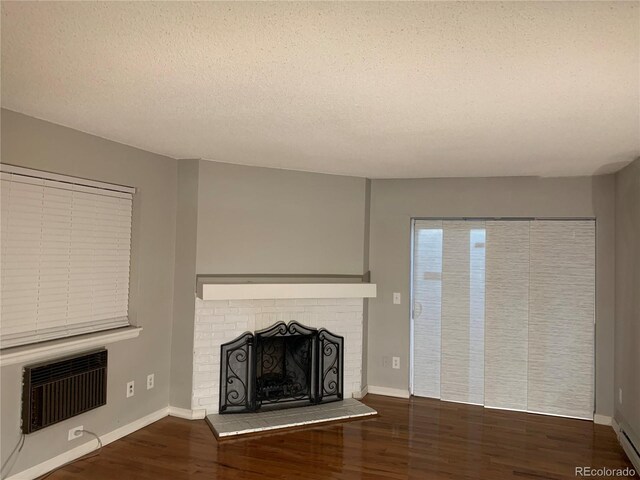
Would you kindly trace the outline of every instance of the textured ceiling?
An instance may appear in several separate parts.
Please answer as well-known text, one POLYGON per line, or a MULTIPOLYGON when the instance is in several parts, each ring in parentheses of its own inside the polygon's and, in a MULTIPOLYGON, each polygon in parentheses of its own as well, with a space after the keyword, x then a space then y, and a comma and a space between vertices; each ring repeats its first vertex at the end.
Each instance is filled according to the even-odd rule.
POLYGON ((640 155, 640 2, 499 2, 368 3, 2 2, 2 7, 2 103, 3 107, 175 158, 201 158, 224 162, 371 177, 416 177, 534 175, 575 175, 611 172, 640 155))

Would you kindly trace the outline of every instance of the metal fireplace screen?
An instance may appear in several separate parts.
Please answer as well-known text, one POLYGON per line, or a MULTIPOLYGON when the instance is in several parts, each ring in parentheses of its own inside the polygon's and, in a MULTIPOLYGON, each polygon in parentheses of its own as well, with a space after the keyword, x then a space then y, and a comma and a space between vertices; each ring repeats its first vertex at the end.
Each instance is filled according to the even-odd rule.
POLYGON ((314 329, 293 321, 288 324, 280 322, 267 329, 252 333, 247 332, 236 339, 221 346, 220 392, 219 413, 235 413, 255 411, 263 405, 281 403, 289 403, 303 405, 323 403, 343 399, 343 337, 333 334, 325 329, 314 329))

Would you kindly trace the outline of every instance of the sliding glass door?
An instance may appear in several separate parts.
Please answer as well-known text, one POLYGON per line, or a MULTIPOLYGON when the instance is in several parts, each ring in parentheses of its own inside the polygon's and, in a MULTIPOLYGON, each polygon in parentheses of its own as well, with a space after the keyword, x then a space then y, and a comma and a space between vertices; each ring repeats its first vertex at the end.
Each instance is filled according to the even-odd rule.
POLYGON ((415 220, 413 224, 412 313, 412 393, 416 395, 501 408, 585 418, 593 418, 593 354, 595 279, 595 223, 590 220, 509 221, 489 220, 415 220))

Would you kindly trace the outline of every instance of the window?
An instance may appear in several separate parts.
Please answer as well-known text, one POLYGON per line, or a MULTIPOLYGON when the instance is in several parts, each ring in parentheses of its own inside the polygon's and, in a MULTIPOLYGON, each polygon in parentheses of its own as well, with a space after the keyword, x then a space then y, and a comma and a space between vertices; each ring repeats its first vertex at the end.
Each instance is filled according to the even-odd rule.
POLYGON ((582 418, 593 418, 595 272, 595 222, 591 220, 415 220, 413 227, 412 389, 415 395, 502 408, 582 418))
POLYGON ((1 291, 0 348, 23 345, 125 326, 129 325, 128 308, 132 202, 133 188, 97 182, 10 166, 2 164, 0 194, 1 215, 0 232, 1 291))

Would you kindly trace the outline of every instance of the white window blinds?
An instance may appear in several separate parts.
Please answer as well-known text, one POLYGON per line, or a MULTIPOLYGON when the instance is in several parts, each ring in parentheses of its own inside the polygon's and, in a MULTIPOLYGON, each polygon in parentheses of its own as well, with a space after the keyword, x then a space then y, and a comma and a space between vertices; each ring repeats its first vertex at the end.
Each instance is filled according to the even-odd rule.
POLYGON ((0 348, 4 348, 128 325, 129 270, 131 235, 132 188, 109 185, 104 188, 98 183, 27 170, 3 165, 0 190, 1 212, 0 236, 1 286, 0 348))
POLYGON ((416 221, 414 231, 414 248, 413 281, 414 303, 413 342, 421 348, 414 348, 414 374, 413 391, 415 395, 436 398, 440 398, 441 334, 442 286, 442 250, 443 234, 442 221, 416 221))
POLYGON ((529 221, 486 221, 487 241, 485 345, 485 405, 490 407, 523 410, 527 410, 528 321, 529 315, 529 274, 530 266, 529 243, 529 221))
POLYGON ((556 221, 531 222, 531 276, 529 326, 528 399, 528 411, 591 419, 593 414, 595 276, 595 225, 593 221, 560 222, 556 221))
POLYGON ((414 225, 413 294, 413 394, 453 401, 482 404, 484 397, 484 379, 485 251, 485 232, 483 222, 417 220, 414 225))
POLYGON ((450 221, 444 224, 442 301, 442 331, 441 398, 445 400, 477 404, 484 404, 484 293, 485 234, 483 222, 450 221))
POLYGON ((593 418, 594 309, 595 305, 595 222, 570 220, 456 221, 416 220, 414 224, 413 253, 413 394, 501 408, 582 418, 593 418))

